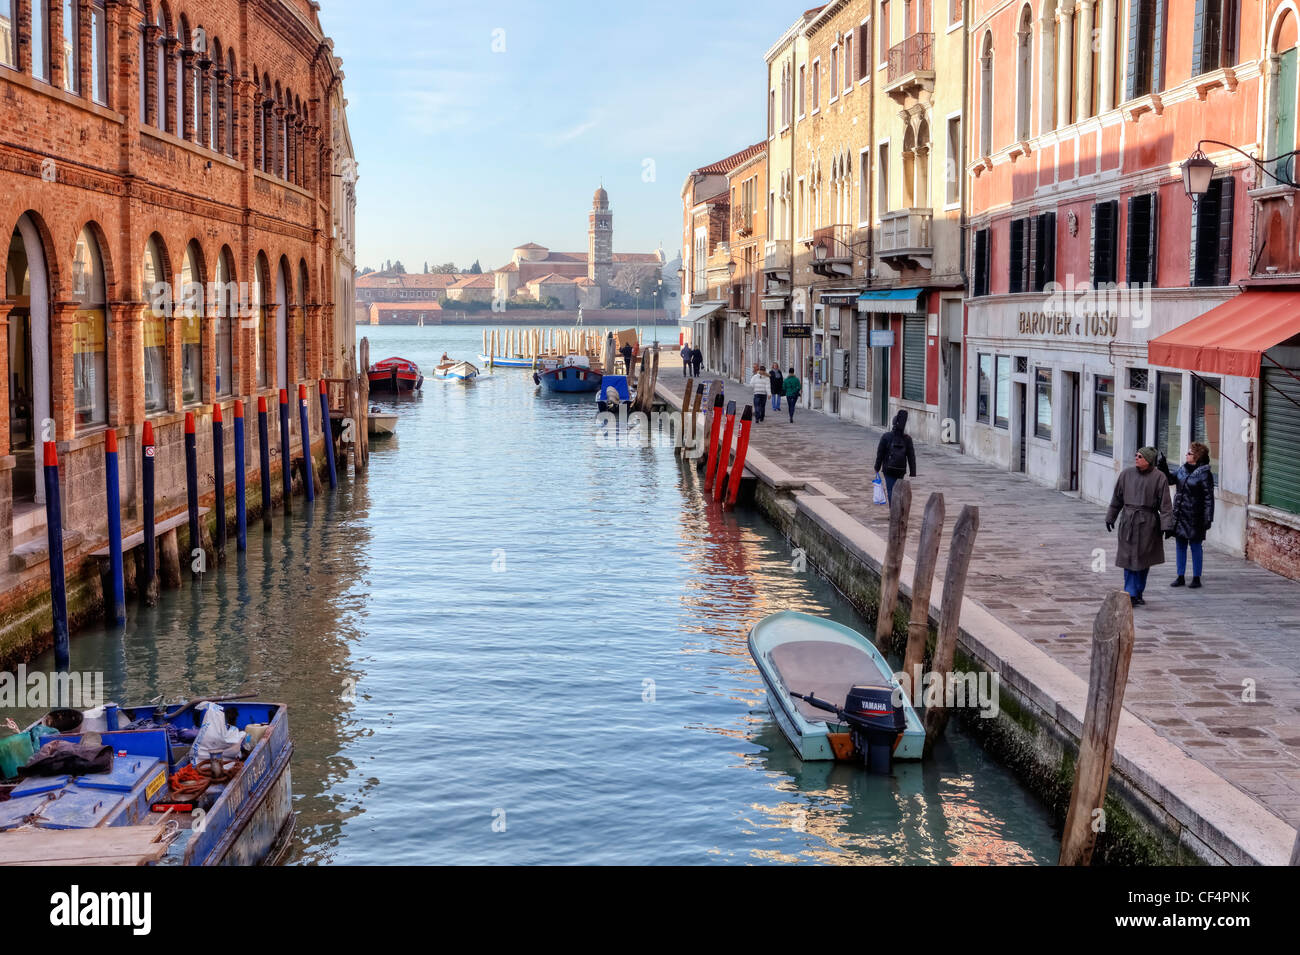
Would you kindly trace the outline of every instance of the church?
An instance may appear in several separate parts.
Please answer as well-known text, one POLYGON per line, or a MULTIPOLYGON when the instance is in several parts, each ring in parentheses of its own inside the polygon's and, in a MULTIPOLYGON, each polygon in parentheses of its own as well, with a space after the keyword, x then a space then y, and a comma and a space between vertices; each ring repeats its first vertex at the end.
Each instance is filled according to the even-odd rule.
POLYGON ((495 301, 525 298, 543 302, 548 298, 555 298, 563 308, 600 308, 609 301, 621 273, 628 269, 638 273, 646 303, 650 301, 649 286, 660 278, 665 259, 662 251, 647 253, 614 253, 613 248, 613 217, 606 190, 602 187, 596 190, 589 215, 588 248, 586 252, 555 252, 536 243, 530 243, 514 248, 510 263, 493 271, 495 301))

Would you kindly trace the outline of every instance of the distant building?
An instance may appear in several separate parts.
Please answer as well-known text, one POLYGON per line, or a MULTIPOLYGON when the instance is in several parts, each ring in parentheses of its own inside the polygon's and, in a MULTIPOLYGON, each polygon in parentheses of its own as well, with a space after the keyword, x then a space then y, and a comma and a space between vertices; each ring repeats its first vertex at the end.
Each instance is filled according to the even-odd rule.
POLYGON ((437 302, 424 302, 422 303, 372 303, 367 310, 367 323, 371 325, 412 325, 417 326, 442 324, 442 308, 437 302))
POLYGON ((375 272, 356 278, 356 298, 367 307, 374 302, 446 301, 449 290, 464 278, 472 277, 454 273, 400 274, 389 272, 375 272))

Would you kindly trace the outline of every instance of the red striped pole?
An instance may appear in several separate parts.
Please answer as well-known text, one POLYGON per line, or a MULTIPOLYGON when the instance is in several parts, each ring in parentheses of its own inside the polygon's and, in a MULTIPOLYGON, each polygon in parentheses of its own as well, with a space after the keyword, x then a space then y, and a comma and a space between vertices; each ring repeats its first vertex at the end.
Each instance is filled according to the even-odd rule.
POLYGON ((719 448, 717 470, 713 490, 713 501, 721 501, 724 493, 730 458, 732 439, 736 415, 736 403, 732 401, 727 404, 726 421, 723 437, 719 448))
POLYGON ((717 448, 724 398, 723 393, 715 394, 711 418, 709 440, 705 474, 705 490, 709 491, 712 487, 717 461, 717 448))
POLYGON ((742 421, 740 434, 737 445, 736 456, 732 470, 725 505, 727 509, 733 508, 736 502, 744 469, 753 417, 753 411, 751 406, 746 406, 742 415, 742 421))

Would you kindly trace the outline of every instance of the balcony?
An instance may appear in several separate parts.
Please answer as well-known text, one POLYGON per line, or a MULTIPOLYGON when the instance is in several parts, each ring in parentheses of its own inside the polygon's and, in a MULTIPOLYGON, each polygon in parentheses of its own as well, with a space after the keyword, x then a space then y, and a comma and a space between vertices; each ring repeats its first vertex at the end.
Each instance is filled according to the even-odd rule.
POLYGON ((895 268, 928 268, 932 267, 933 251, 931 235, 932 209, 910 208, 882 214, 880 225, 880 238, 877 249, 880 258, 895 268))
POLYGON ((741 205, 732 210, 731 230, 737 236, 743 238, 752 235, 754 210, 752 206, 741 205))
POLYGON ((770 240, 765 243, 763 271, 771 281, 788 284, 792 281, 792 259, 791 246, 789 240, 770 240))
POLYGON ((815 230, 810 246, 812 257, 811 267, 817 274, 829 277, 840 277, 851 276, 853 271, 852 227, 846 224, 837 224, 815 230))
POLYGON ((887 77, 884 91, 902 105, 908 105, 921 98, 922 93, 931 93, 934 88, 935 73, 933 59, 933 33, 914 33, 889 49, 887 77))

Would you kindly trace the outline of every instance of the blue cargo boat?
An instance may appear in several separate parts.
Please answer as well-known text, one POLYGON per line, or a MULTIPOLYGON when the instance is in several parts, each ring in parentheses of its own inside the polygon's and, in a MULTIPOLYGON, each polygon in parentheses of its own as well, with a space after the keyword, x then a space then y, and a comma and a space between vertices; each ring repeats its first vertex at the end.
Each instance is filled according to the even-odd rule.
POLYGON ((51 857, 39 844, 76 842, 69 830, 101 830, 127 827, 158 848, 153 860, 160 864, 209 866, 274 864, 284 856, 294 830, 290 760, 293 748, 289 735, 287 708, 278 703, 196 701, 186 705, 109 708, 109 718, 118 728, 97 733, 80 727, 66 733, 58 733, 59 719, 77 711, 57 710, 29 729, 35 754, 49 753, 55 741, 112 748, 110 771, 71 775, 29 776, 16 783, 0 784, 0 857, 10 863, 20 844, 34 862, 51 857), (199 704, 218 705, 227 728, 244 733, 238 756, 196 765, 191 743, 206 712, 199 704), (157 838, 150 840, 144 831, 157 831, 157 838))
POLYGON ((545 359, 533 379, 545 392, 564 393, 590 393, 599 391, 603 376, 600 370, 592 367, 588 358, 580 355, 570 355, 561 361, 553 359, 545 359))

